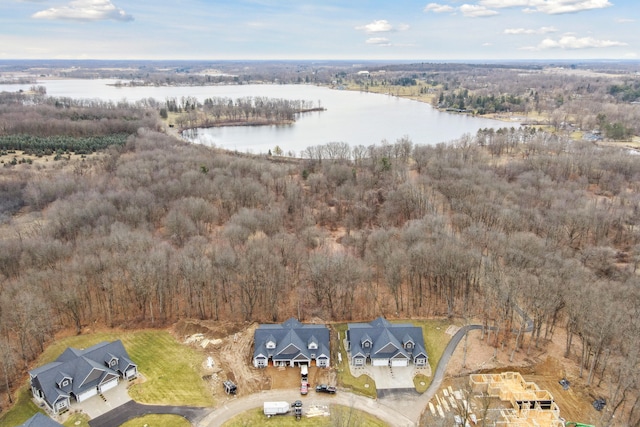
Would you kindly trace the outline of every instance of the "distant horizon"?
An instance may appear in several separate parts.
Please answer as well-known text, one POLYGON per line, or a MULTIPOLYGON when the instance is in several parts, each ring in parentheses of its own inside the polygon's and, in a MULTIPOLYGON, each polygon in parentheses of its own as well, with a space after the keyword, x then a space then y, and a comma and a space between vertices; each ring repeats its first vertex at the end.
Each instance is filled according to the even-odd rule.
POLYGON ((640 15, 637 0, 428 0, 421 2, 402 0, 391 2, 378 0, 239 0, 230 3, 217 0, 157 0, 153 2, 140 0, 4 0, 0 6, 0 59, 49 60, 205 60, 275 60, 282 57, 291 60, 368 60, 405 61, 409 58, 436 58, 429 61, 511 61, 515 60, 580 61, 596 58, 619 61, 640 59, 640 32, 636 31, 640 15))
POLYGON ((7 62, 16 62, 20 63, 37 62, 109 62, 132 63, 137 62, 160 63, 174 62, 181 63, 227 63, 260 62, 303 63, 325 62, 330 63, 348 63, 357 62, 391 64, 441 63, 490 63, 494 64, 509 63, 636 63, 640 63, 640 58, 629 59, 587 58, 574 59, 570 58, 520 58, 488 59, 475 58, 457 59, 430 59, 426 58, 418 59, 354 58, 335 59, 327 58, 302 58, 298 59, 288 58, 265 58, 261 59, 251 58, 223 59, 204 59, 162 58, 156 59, 134 58, 129 59, 117 58, 110 59, 92 58, 79 59, 63 58, 0 58, 0 64, 7 62))

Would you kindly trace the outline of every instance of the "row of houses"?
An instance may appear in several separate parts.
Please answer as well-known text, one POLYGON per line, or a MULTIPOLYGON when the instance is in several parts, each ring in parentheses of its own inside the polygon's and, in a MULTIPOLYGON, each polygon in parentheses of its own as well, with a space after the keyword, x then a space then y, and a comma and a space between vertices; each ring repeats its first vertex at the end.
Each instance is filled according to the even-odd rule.
MULTIPOLYGON (((138 367, 130 358, 121 341, 103 342, 86 349, 67 348, 55 361, 29 371, 31 391, 35 400, 55 415, 70 409, 72 401, 81 402, 116 387, 121 380, 131 380, 138 376, 138 367)), ((354 366, 372 365, 377 366, 404 367, 411 365, 426 366, 428 359, 421 328, 408 324, 393 324, 381 317, 369 323, 348 323, 345 342, 350 364, 354 366)), ((253 362, 254 367, 261 368, 269 366, 314 366, 326 368, 331 365, 330 334, 327 325, 303 324, 293 317, 281 324, 262 324, 255 330, 253 362)))
MULTIPOLYGON (((382 316, 369 323, 349 323, 346 334, 345 343, 349 358, 349 363, 354 366, 363 366, 368 365, 379 366, 406 367, 410 365, 426 366, 428 359, 421 328, 410 324, 392 324, 382 316)), ((325 325, 303 324, 293 317, 281 324, 260 324, 254 333, 254 347, 253 364, 257 369, 271 365, 276 366, 306 366, 330 367, 330 337, 329 330, 325 325)))

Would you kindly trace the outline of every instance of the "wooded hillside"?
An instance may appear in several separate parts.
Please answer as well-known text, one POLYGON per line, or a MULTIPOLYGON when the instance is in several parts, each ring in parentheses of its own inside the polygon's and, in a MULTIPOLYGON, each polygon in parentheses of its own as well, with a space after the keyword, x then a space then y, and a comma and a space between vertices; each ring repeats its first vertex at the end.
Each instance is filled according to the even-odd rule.
POLYGON ((499 328, 490 341, 499 351, 526 350, 544 345, 559 327, 567 330, 566 355, 581 364, 586 382, 607 381, 611 386, 607 404, 619 411, 627 404, 625 424, 638 425, 638 403, 640 336, 640 291, 637 269, 640 259, 640 157, 625 150, 604 148, 529 129, 506 129, 467 135, 453 143, 419 147, 406 138, 391 144, 353 147, 331 144, 307 149, 308 160, 233 155, 180 141, 147 128, 141 128, 124 143, 84 160, 82 172, 66 163, 8 165, 0 169, 0 197, 5 214, 0 243, 0 362, 5 385, 12 385, 58 330, 99 324, 111 327, 163 326, 182 318, 281 321, 291 316, 332 320, 365 320, 381 315, 393 318, 447 316, 471 319, 499 328), (534 332, 521 337, 515 332, 522 326, 516 303, 534 320, 534 332))

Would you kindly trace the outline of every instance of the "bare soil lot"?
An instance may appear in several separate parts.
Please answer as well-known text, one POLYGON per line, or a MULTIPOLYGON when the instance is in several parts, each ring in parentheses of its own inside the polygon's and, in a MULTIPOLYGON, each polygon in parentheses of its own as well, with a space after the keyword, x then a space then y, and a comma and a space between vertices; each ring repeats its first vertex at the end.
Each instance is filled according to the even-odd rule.
MULTIPOLYGON (((203 377, 209 384, 212 394, 217 398, 226 398, 222 383, 226 378, 236 382, 238 396, 248 395, 262 390, 279 389, 296 389, 300 387, 301 377, 299 368, 279 368, 270 366, 265 369, 257 369, 252 366, 253 340, 254 332, 258 324, 188 320, 182 320, 173 327, 173 332, 180 341, 199 349, 202 353, 202 367, 203 377), (208 357, 212 359, 213 365, 209 367, 208 357)), ((336 381, 336 373, 331 369, 326 369, 310 366, 308 378, 311 394, 316 384, 324 383, 334 385, 336 381)))

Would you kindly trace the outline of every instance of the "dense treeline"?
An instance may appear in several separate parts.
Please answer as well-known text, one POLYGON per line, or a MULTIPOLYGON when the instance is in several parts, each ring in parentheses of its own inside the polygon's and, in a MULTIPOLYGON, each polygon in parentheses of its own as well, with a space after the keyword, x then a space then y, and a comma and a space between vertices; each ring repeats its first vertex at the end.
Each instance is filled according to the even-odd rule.
POLYGON ((158 114, 152 109, 148 108, 149 100, 140 102, 136 105, 125 103, 113 103, 95 100, 74 100, 67 98, 60 98, 4 92, 0 94, 0 136, 13 135, 28 135, 32 137, 48 138, 55 136, 74 138, 81 138, 99 137, 117 134, 135 134, 139 128, 159 129, 158 114))
POLYGON ((41 137, 22 134, 20 135, 0 135, 0 148, 3 152, 20 150, 24 152, 24 154, 40 156, 45 155, 50 155, 54 153, 61 153, 72 152, 75 154, 88 154, 105 149, 112 145, 124 145, 128 136, 127 134, 120 134, 103 136, 87 137, 71 137, 59 136, 41 137))
POLYGON ((498 352, 529 352, 546 344, 560 327, 567 330, 566 355, 576 360, 587 383, 605 382, 609 388, 607 417, 624 413, 623 424, 638 425, 638 413, 628 411, 638 393, 640 370, 638 365, 639 325, 640 289, 636 272, 640 260, 639 207, 640 159, 625 152, 572 142, 559 136, 525 129, 510 129, 465 136, 451 145, 414 146, 408 137, 392 143, 352 148, 338 142, 308 149, 308 159, 297 163, 273 163, 265 158, 237 157, 194 145, 188 145, 149 130, 141 130, 122 147, 114 147, 89 162, 92 172, 79 177, 66 168, 2 170, 2 190, 11 203, 25 206, 37 220, 33 224, 11 223, 0 244, 0 361, 6 381, 12 383, 60 328, 82 328, 96 323, 111 326, 163 325, 183 317, 277 321, 293 316, 331 320, 369 319, 381 314, 390 317, 458 316, 498 328, 485 333, 498 352), (518 334, 523 322, 516 307, 528 312, 534 323, 533 333, 518 334), (503 146, 500 157, 492 147, 503 146))
POLYGON ((177 116, 175 120, 179 127, 204 127, 234 124, 276 124, 293 122, 298 114, 309 111, 320 110, 321 106, 315 107, 312 101, 299 100, 277 99, 265 97, 245 97, 234 99, 222 97, 207 98, 201 103, 194 97, 183 97, 179 99, 175 98, 168 98, 160 110, 160 117, 168 118, 168 113, 186 113, 177 116))

